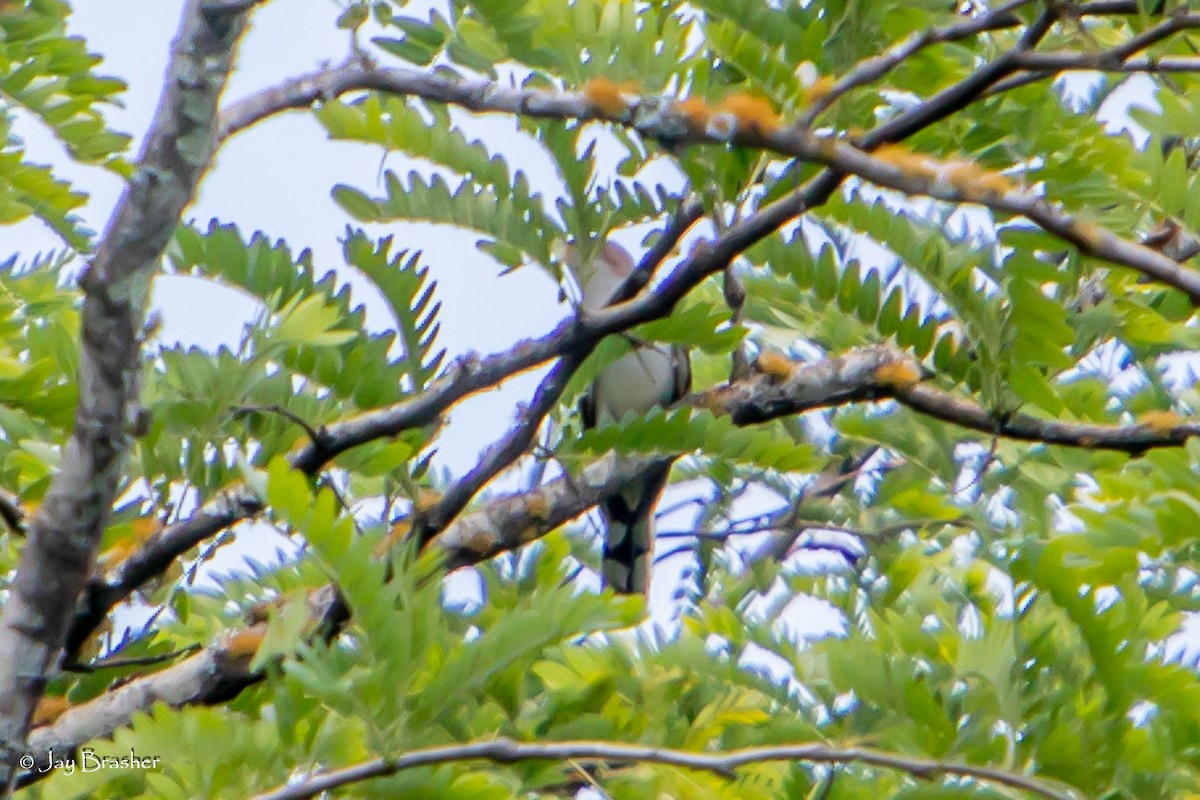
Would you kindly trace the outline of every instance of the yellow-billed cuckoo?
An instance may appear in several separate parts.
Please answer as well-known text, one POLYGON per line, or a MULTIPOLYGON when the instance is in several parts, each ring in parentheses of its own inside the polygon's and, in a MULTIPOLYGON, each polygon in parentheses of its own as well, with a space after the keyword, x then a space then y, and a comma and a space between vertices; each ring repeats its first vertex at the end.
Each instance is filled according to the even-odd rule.
MULTIPOLYGON (((670 405, 690 391, 691 374, 688 356, 683 347, 633 341, 634 350, 606 366, 595 380, 580 406, 584 428, 619 421, 627 414, 643 414, 654 408, 670 405)), ((601 504, 605 536, 602 569, 604 583, 618 593, 639 593, 648 590, 655 506, 666 485, 672 459, 665 459, 601 504)), ((595 312, 607 305, 635 265, 630 254, 620 246, 611 242, 605 244, 589 263, 581 263, 578 249, 568 247, 566 260, 581 288, 583 313, 595 312)))

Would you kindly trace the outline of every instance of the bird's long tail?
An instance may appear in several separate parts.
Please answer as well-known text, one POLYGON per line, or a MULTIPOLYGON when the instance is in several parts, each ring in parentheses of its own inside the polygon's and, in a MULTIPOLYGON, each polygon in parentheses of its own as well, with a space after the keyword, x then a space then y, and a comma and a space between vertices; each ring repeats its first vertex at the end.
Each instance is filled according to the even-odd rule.
POLYGON ((628 484, 616 495, 606 500, 601 507, 606 533, 602 559, 602 575, 605 585, 622 594, 644 593, 648 590, 653 552, 653 535, 655 506, 667 483, 671 460, 665 460, 647 471, 641 478, 628 484))

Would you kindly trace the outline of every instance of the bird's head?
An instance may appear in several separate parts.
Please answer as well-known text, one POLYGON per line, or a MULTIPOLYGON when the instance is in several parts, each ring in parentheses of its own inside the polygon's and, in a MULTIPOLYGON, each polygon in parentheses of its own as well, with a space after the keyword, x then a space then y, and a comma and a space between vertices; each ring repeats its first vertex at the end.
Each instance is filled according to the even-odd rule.
POLYGON ((563 250, 563 261, 571 272, 581 291, 583 309, 594 312, 605 306, 625 279, 632 273, 635 265, 631 254, 617 243, 609 241, 591 251, 592 255, 584 256, 585 250, 572 243, 566 245, 563 250))

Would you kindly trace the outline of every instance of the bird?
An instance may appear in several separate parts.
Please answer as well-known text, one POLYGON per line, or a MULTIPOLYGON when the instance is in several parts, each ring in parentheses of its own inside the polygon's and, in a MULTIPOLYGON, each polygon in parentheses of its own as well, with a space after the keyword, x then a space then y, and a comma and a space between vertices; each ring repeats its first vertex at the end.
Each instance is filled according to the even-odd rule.
MULTIPOLYGON (((628 414, 644 414, 655 408, 668 406, 685 396, 691 389, 691 367, 685 347, 633 341, 633 351, 604 367, 581 400, 580 409, 584 430, 619 421, 628 414)), ((673 459, 664 459, 651 466, 642 476, 599 504, 604 531, 601 573, 604 585, 621 594, 645 594, 649 587, 650 559, 652 555, 654 509, 665 487, 673 459)), ((609 304, 624 281, 635 270, 631 254, 615 242, 605 242, 593 258, 583 260, 579 247, 567 246, 565 262, 573 273, 581 292, 580 311, 585 314, 595 313, 609 304)))

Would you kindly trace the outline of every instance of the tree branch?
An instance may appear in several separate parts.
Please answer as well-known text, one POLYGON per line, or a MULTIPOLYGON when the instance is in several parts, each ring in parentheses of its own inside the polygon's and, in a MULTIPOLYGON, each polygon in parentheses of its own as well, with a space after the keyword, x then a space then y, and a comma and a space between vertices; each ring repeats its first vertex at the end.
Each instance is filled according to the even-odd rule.
POLYGON ((1081 3, 1073 9, 1072 14, 1077 17, 1092 16, 1137 14, 1142 12, 1143 8, 1140 0, 1094 0, 1088 2, 1081 3))
POLYGON ((924 195, 952 203, 974 203, 993 210, 1029 219, 1043 229, 1078 248, 1080 252, 1119 266, 1124 266, 1185 293, 1194 305, 1200 305, 1200 273, 1145 245, 1124 239, 1099 225, 1080 221, 1071 214, 1052 206, 1045 200, 1020 190, 1001 191, 985 186, 982 175, 974 182, 963 172, 960 185, 955 186, 954 165, 932 166, 929 175, 910 174, 904 168, 870 156, 848 145, 836 142, 827 158, 813 158, 873 183, 900 191, 909 195, 924 195))
MULTIPOLYGON (((376 69, 356 63, 302 77, 233 105, 223 118, 223 135, 230 135, 283 109, 306 106, 318 98, 364 89, 458 105, 476 112, 503 112, 533 117, 597 119, 632 127, 647 135, 677 144, 724 143, 777 153, 832 167, 799 193, 775 204, 784 222, 825 199, 847 174, 910 195, 924 195, 948 202, 978 204, 1001 213, 1023 216, 1091 256, 1126 267, 1185 292, 1194 303, 1200 304, 1200 274, 1143 245, 1123 239, 1097 225, 1082 222, 1040 198, 1017 189, 1000 188, 983 175, 952 163, 931 166, 923 174, 868 154, 883 143, 896 142, 970 104, 997 81, 1021 69, 1021 60, 1057 20, 1057 11, 1047 11, 1025 31, 1018 45, 966 78, 867 135, 859 148, 830 136, 818 135, 799 125, 762 130, 761 126, 745 126, 728 134, 708 128, 700 130, 666 99, 655 97, 637 98, 620 114, 606 114, 591 104, 583 94, 501 88, 487 81, 458 81, 427 73, 401 69, 376 69)), ((1200 26, 1200 15, 1179 14, 1122 45, 1121 53, 1145 46, 1179 30, 1200 26)), ((760 221, 777 219, 776 214, 759 214, 760 221)))
POLYGON ((140 328, 145 309, 150 276, 213 154, 217 135, 216 104, 227 77, 244 20, 240 14, 208 9, 202 0, 192 0, 186 6, 157 112, 127 189, 116 206, 94 258, 79 280, 84 293, 76 420, 59 469, 30 525, 29 536, 0 623, 0 786, 11 787, 32 712, 58 662, 71 613, 91 567, 116 491, 130 436, 126 422, 135 410, 140 380, 140 328))
POLYGON ((1085 53, 1069 51, 1030 53, 1021 59, 1022 67, 1034 71, 1037 75, 1023 76, 1031 78, 1024 85, 1031 82, 1057 77, 1059 73, 1067 71, 1099 71, 1125 73, 1187 73, 1200 72, 1200 57, 1187 56, 1138 57, 1116 62, 1105 57, 1106 53, 1085 53))
MULTIPOLYGON (((229 105, 222 114, 220 138, 225 139, 282 112, 304 108, 358 90, 376 90, 460 105, 476 112, 491 111, 554 117, 586 115, 551 108, 543 103, 552 93, 505 91, 488 82, 458 83, 411 70, 374 70, 359 59, 352 59, 342 64, 292 78, 229 105), (526 105, 526 98, 539 101, 526 105)), ((799 121, 807 126, 824 110, 849 91, 880 79, 902 62, 921 50, 935 44, 956 41, 985 32, 1016 27, 1021 23, 1013 13, 1031 0, 1012 0, 983 14, 920 33, 894 45, 881 55, 860 62, 843 75, 826 95, 813 103, 799 121)), ((1136 0, 1111 0, 1083 3, 1067 9, 1074 18, 1140 13, 1136 0)))
MULTIPOLYGON (((134 678, 89 701, 70 707, 51 723, 32 730, 24 755, 33 758, 36 768, 20 775, 20 785, 28 785, 52 774, 48 760, 51 751, 70 752, 90 741, 111 736, 115 730, 129 725, 136 714, 148 712, 160 702, 174 708, 192 705, 208 705, 226 702, 264 678, 264 672, 250 669, 261 645, 269 623, 261 622, 240 630, 226 630, 211 645, 181 662, 146 676, 134 678)), ((309 592, 306 601, 308 620, 304 635, 327 637, 331 626, 337 627, 345 618, 340 616, 342 601, 334 587, 327 586, 309 592)))
POLYGON ((956 41, 988 31, 1007 29, 1020 25, 1020 19, 1013 13, 1031 0, 1011 0, 977 17, 964 19, 940 28, 931 28, 912 35, 889 48, 883 53, 860 62, 842 75, 834 84, 827 94, 814 101, 800 116, 799 123, 804 126, 810 126, 822 112, 831 106, 844 95, 852 90, 879 80, 916 53, 932 45, 956 41))
POLYGON ((499 498, 480 509, 461 516, 432 541, 432 545, 445 553, 447 569, 451 570, 475 564, 538 539, 596 505, 645 473, 658 468, 659 457, 621 458, 611 455, 588 466, 579 476, 558 478, 533 491, 499 498))
MULTIPOLYGON (((431 423, 460 399, 494 386, 512 376, 578 347, 592 347, 604 334, 589 334, 575 329, 576 320, 566 320, 546 337, 482 359, 462 360, 418 397, 325 429, 292 457, 292 466, 313 476, 331 459, 353 447, 431 423)), ((261 500, 243 487, 220 498, 215 507, 176 525, 169 526, 146 542, 111 575, 94 578, 87 586, 85 597, 70 624, 68 652, 73 654, 99 626, 113 606, 127 598, 136 589, 165 570, 174 560, 207 538, 263 509, 261 500)), ((703 205, 691 198, 683 203, 663 232, 619 290, 617 297, 632 297, 644 287, 659 264, 673 251, 682 237, 703 215, 703 205)), ((647 308, 646 320, 667 314, 672 306, 647 308)), ((705 276, 687 278, 693 286, 705 276)), ((467 500, 478 491, 478 486, 467 495, 467 500)))
POLYGON ((419 546, 423 548, 453 519, 458 515, 482 488, 523 454, 533 441, 545 417, 556 408, 572 377, 595 346, 586 346, 563 357, 538 386, 531 403, 521 411, 516 425, 498 442, 488 449, 469 472, 453 484, 435 505, 417 515, 411 531, 419 546))
MULTIPOLYGON (((1003 436, 1023 441, 1139 453, 1155 448, 1179 446, 1191 436, 1200 435, 1200 421, 1163 429, 1145 424, 1117 425, 1058 422, 1020 414, 998 417, 972 401, 926 384, 899 386, 876 378, 881 366, 900 363, 916 366, 909 355, 885 345, 858 349, 839 357, 810 364, 800 364, 785 378, 763 374, 686 398, 684 403, 729 414, 736 424, 748 425, 816 409, 859 401, 894 399, 914 410, 990 436, 1003 436)), ((553 480, 537 490, 493 500, 484 507, 459 518, 433 541, 445 553, 449 570, 474 564, 542 537, 614 493, 648 469, 662 456, 617 459, 612 455, 588 466, 579 477, 553 480)), ((808 497, 836 492, 848 478, 840 473, 809 489, 808 497)))
MULTIPOLYGON (((880 346, 858 349, 839 357, 808 364, 798 364, 786 378, 758 373, 745 380, 690 396, 685 403, 729 414, 740 425, 755 424, 815 409, 863 401, 894 399, 920 413, 991 436, 1002 436, 1022 441, 1118 451, 1136 454, 1157 448, 1179 446, 1191 436, 1200 434, 1200 422, 1186 423, 1167 429, 1140 424, 1116 425, 1063 422, 1016 414, 1000 417, 967 398, 955 395, 925 383, 903 388, 875 377, 883 365, 905 363, 917 368, 909 355, 893 348, 880 346)), ((447 553, 451 569, 473 564, 537 539, 598 503, 641 474, 654 459, 632 459, 618 466, 605 460, 588 468, 580 478, 555 480, 533 493, 500 498, 448 525, 432 540, 447 553)), ((219 507, 162 530, 107 578, 91 583, 71 626, 71 641, 75 648, 91 634, 114 604, 166 568, 174 559, 213 534, 260 511, 262 502, 248 493, 238 493, 219 507)))
MULTIPOLYGON (((293 467, 312 475, 331 459, 351 448, 435 422, 453 403, 545 362, 584 348, 594 347, 603 337, 670 314, 678 302, 705 278, 724 269, 737 254, 774 231, 781 224, 752 217, 730 228, 725 235, 694 252, 651 292, 641 294, 624 303, 615 304, 585 317, 575 316, 563 321, 550 333, 538 339, 519 342, 512 349, 480 359, 476 357, 462 359, 421 395, 384 409, 372 411, 326 427, 324 441, 318 446, 311 444, 297 452, 292 461, 293 467)), ((678 239, 703 213, 699 202, 687 201, 664 235, 642 260, 666 257, 678 239)), ((644 274, 639 268, 623 286, 621 292, 634 291, 644 274)))
POLYGON ((129 725, 135 714, 149 712, 154 705, 162 703, 174 708, 190 705, 209 704, 226 700, 262 679, 262 673, 250 672, 249 665, 257 648, 246 648, 246 642, 261 641, 261 631, 247 630, 225 636, 221 643, 209 647, 177 664, 147 676, 136 678, 92 700, 69 708, 50 724, 32 730, 23 755, 33 759, 34 769, 23 772, 18 780, 19 785, 26 786, 49 776, 51 752, 70 753, 87 742, 109 736, 116 730, 129 725))
POLYGON ((1197 62, 1196 58, 1148 57, 1133 59, 1134 55, 1181 31, 1200 27, 1200 14, 1176 13, 1119 45, 1094 53, 1061 52, 1049 53, 1024 52, 1018 55, 1017 62, 1022 69, 1051 72, 1060 72, 1066 70, 1140 71, 1159 72, 1180 72, 1193 70, 1197 62), (1163 61, 1172 68, 1162 68, 1163 61))
POLYGON ((1066 422, 1043 419, 1019 413, 996 415, 969 398, 947 392, 928 383, 901 385, 876 377, 884 365, 907 364, 915 371, 920 367, 906 352, 883 345, 856 349, 844 355, 809 364, 799 364, 783 379, 775 375, 759 374, 746 381, 722 386, 688 399, 693 406, 724 410, 739 425, 753 424, 822 407, 838 406, 857 401, 893 398, 913 410, 980 433, 1031 442, 1120 451, 1135 454, 1162 447, 1176 447, 1200 433, 1200 421, 1183 423, 1168 428, 1145 424, 1122 425, 1066 422))
POLYGON ((1157 448, 1181 446, 1189 437, 1200 435, 1200 422, 1183 423, 1166 429, 1146 424, 1114 425, 1064 422, 1037 418, 1022 414, 1013 414, 1001 417, 991 413, 970 399, 953 395, 926 384, 893 390, 895 399, 914 410, 957 425, 984 433, 1030 442, 1119 451, 1135 455, 1157 448))
POLYGON ((76 606, 67 631, 65 649, 68 660, 73 658, 80 648, 98 628, 115 605, 123 601, 144 584, 166 571, 177 558, 221 531, 261 511, 262 504, 260 500, 247 492, 236 494, 218 508, 199 511, 188 519, 166 527, 152 536, 110 573, 95 575, 87 581, 81 601, 76 606))
POLYGON ((713 773, 733 780, 739 768, 769 762, 803 762, 829 764, 856 764, 899 771, 924 780, 945 776, 967 777, 1025 791, 1050 800, 1078 800, 1079 794, 1018 773, 986 767, 908 756, 860 747, 841 748, 821 743, 807 743, 744 748, 735 750, 698 752, 646 745, 591 741, 529 743, 500 738, 490 740, 433 747, 375 760, 292 783, 259 795, 253 800, 304 800, 337 788, 415 768, 465 761, 484 760, 499 764, 511 764, 529 760, 550 761, 597 761, 658 764, 713 773))

